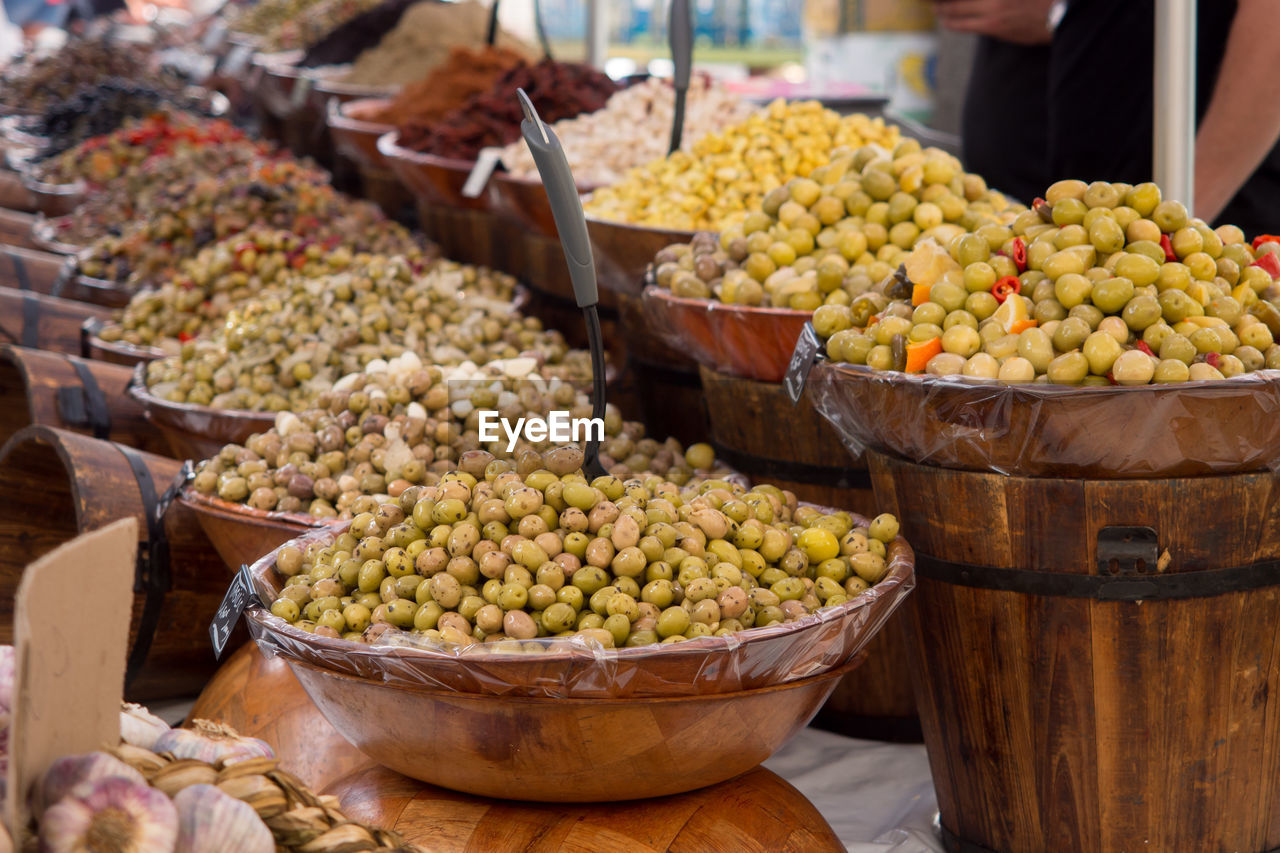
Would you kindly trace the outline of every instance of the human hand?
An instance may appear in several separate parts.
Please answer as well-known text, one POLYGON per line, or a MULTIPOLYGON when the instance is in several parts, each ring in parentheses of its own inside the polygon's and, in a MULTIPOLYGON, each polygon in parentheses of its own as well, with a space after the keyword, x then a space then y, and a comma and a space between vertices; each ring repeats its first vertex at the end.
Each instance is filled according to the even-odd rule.
POLYGON ((1017 44, 1030 45, 1050 43, 1052 32, 1049 25, 1049 15, 1055 0, 936 0, 935 7, 938 19, 945 28, 953 31, 980 34, 1017 44))

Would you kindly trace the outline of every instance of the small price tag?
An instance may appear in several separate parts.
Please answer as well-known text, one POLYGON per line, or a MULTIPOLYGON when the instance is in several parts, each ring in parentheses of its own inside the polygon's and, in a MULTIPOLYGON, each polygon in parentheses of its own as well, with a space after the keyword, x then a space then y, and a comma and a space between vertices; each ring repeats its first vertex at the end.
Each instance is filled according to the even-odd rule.
POLYGON ((256 601, 250 569, 247 565, 243 565, 233 580, 210 626, 210 634, 216 657, 220 658, 225 648, 231 633, 244 611, 256 601))
POLYGON ((291 93, 291 111, 298 111, 304 104, 313 84, 313 79, 307 75, 298 79, 295 83, 291 93))
POLYGON ((808 376, 821 349, 821 343, 811 322, 806 322, 798 339, 783 381, 785 389, 793 405, 797 404, 802 394, 808 376))
POLYGON ((503 149, 495 147, 486 147, 480 151, 476 162, 461 191, 463 196, 469 198, 475 198, 479 196, 487 184, 490 177, 500 162, 503 149))
POLYGON ((223 67, 223 72, 226 76, 233 77, 242 73, 247 67, 254 53, 252 46, 241 44, 235 46, 229 53, 223 67))

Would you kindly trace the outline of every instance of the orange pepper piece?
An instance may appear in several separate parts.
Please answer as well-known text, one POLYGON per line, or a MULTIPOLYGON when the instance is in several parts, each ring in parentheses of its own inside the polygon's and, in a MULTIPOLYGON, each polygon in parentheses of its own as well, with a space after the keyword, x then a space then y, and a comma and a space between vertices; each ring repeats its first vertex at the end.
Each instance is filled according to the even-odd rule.
POLYGON ((914 284, 912 291, 912 302, 913 306, 918 306, 929 300, 931 289, 931 285, 914 284))
POLYGON ((935 337, 926 341, 908 344, 907 349, 905 371, 909 373, 919 373, 924 371, 930 359, 943 351, 941 337, 935 337))
POLYGON ((1018 334, 1023 331, 1038 326, 1038 321, 1033 319, 1018 320, 1011 324, 1009 331, 1010 334, 1018 334))

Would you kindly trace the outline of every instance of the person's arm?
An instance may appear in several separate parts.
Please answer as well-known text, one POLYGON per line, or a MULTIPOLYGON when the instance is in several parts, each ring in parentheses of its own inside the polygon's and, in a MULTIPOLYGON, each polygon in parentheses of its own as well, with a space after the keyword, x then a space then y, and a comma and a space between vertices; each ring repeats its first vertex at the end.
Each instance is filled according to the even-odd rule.
POLYGON ((1196 139, 1195 213, 1206 221, 1215 220, 1280 139, 1280 39, 1275 38, 1274 27, 1280 16, 1280 0, 1239 0, 1238 9, 1231 26, 1224 57, 1208 108, 1201 122, 1196 139))
POLYGON ((1052 36, 1050 14, 1055 0, 935 0, 935 10, 942 26, 952 31, 984 35, 1017 44, 1032 45, 1049 43, 1052 36))

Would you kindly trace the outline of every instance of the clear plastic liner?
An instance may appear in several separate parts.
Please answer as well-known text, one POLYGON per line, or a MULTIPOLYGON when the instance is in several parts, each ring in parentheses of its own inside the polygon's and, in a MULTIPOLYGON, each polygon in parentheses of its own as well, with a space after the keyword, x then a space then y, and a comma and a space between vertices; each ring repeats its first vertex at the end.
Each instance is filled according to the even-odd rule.
POLYGON ((1009 385, 967 377, 908 374, 822 361, 815 365, 808 379, 815 406, 836 428, 845 444, 856 456, 868 448, 893 454, 921 464, 1010 475, 1108 479, 1193 476, 1263 470, 1280 471, 1280 371, 1266 370, 1225 380, 1125 387, 1080 387, 1034 384, 1009 385))
MULTIPOLYGON (((302 661, 332 671, 400 686, 496 695, 559 698, 616 698, 693 695, 731 692, 780 684, 823 673, 843 664, 860 652, 914 587, 914 554, 900 537, 888 547, 888 574, 880 583, 846 603, 790 622, 722 637, 705 637, 680 643, 610 650, 577 638, 543 638, 522 642, 523 652, 499 651, 495 643, 459 647, 447 644, 421 645, 418 637, 391 629, 372 645, 316 636, 293 626, 260 607, 245 613, 249 631, 264 655, 302 661)), ((259 598, 269 606, 285 582, 275 571, 275 551, 255 563, 251 570, 259 598)), ((311 542, 330 543, 346 525, 307 533, 292 543, 305 549, 311 542)), ((856 523, 869 523, 855 515, 856 523)))
POLYGON ((804 325, 812 316, 812 312, 785 308, 733 305, 710 299, 683 298, 654 285, 645 289, 642 300, 645 323, 670 346, 689 355, 700 364, 722 373, 765 382, 781 382, 804 325))

